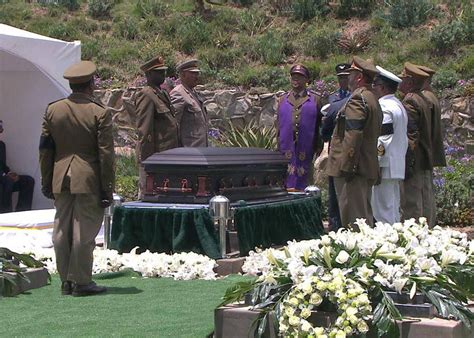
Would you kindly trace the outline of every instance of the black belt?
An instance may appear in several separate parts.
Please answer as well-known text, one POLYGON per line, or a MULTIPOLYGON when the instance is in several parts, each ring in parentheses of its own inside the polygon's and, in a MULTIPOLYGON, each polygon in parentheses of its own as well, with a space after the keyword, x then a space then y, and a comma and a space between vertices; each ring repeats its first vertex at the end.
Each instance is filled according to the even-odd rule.
POLYGON ((394 133, 393 124, 394 123, 385 123, 387 124, 382 124, 381 133, 380 135, 382 136, 386 135, 390 135, 394 133))

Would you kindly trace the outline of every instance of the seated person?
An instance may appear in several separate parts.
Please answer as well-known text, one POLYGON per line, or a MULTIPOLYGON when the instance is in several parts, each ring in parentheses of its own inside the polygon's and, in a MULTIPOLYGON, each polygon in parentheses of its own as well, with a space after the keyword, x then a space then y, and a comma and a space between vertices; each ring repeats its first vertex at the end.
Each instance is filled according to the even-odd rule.
MULTIPOLYGON (((0 141, 0 213, 9 212, 13 211, 12 200, 12 196, 13 192, 18 191, 19 193, 18 202, 14 211, 20 211, 31 210, 34 187, 34 179, 30 176, 24 175, 20 175, 10 170, 6 163, 6 148, 4 142, 0 141)), ((0 133, 4 132, 3 131, 2 121, 0 121, 0 133)))

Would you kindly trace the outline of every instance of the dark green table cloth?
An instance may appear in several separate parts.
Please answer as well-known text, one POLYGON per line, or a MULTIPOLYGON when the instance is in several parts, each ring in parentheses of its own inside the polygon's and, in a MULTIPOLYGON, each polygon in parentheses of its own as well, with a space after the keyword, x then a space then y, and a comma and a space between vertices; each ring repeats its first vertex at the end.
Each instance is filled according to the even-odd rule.
MULTIPOLYGON (((137 246, 142 250, 170 253, 192 251, 203 254, 215 259, 220 258, 220 252, 218 236, 207 208, 194 209, 119 207, 114 210, 110 247, 121 252, 128 252, 137 246)), ((319 238, 323 232, 320 208, 320 199, 315 197, 294 198, 293 200, 258 205, 240 206, 235 209, 234 221, 238 234, 241 255, 246 255, 248 251, 258 247, 266 248, 275 245, 283 245, 289 240, 295 239, 300 240, 304 239, 319 238)))

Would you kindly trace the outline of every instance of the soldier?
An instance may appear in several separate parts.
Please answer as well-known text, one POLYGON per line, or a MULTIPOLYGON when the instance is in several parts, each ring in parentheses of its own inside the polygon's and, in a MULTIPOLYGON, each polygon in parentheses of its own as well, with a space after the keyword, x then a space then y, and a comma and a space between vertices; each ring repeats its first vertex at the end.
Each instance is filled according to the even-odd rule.
POLYGON ((371 204, 375 220, 385 223, 393 224, 400 221, 400 182, 405 178, 405 157, 408 145, 407 130, 407 113, 401 102, 395 96, 398 85, 402 80, 392 73, 386 70, 381 67, 377 66, 379 73, 375 78, 372 86, 380 104, 383 114, 383 122, 380 136, 378 140, 378 158, 381 171, 381 183, 373 187, 371 204))
POLYGON ((144 72, 147 79, 147 86, 138 92, 135 99, 135 103, 137 116, 136 125, 138 132, 138 139, 136 151, 139 165, 140 189, 140 196, 145 188, 146 178, 145 171, 141 162, 154 153, 169 149, 179 147, 179 142, 178 127, 175 110, 171 103, 171 99, 167 92, 161 89, 160 85, 164 82, 167 68, 164 64, 163 58, 156 57, 141 66, 141 70, 144 72))
MULTIPOLYGON (((350 91, 348 89, 348 78, 350 65, 346 63, 336 65, 335 69, 339 84, 339 89, 328 97, 329 104, 323 107, 322 110, 323 115, 321 132, 322 138, 324 142, 329 142, 329 149, 330 147, 330 141, 335 125, 335 119, 338 112, 345 104, 350 95, 350 91)), ((328 176, 328 210, 329 222, 331 229, 335 231, 341 227, 340 213, 334 184, 334 179, 332 176, 328 176)))
POLYGON ((433 190, 431 186, 423 188, 423 184, 426 175, 430 175, 433 167, 431 133, 431 109, 421 91, 425 81, 429 75, 407 61, 404 65, 404 69, 401 75, 402 81, 399 87, 400 91, 405 95, 402 102, 407 112, 408 118, 408 125, 407 129, 408 137, 408 147, 406 161, 406 173, 401 196, 402 219, 418 218, 422 216, 427 217, 428 222, 431 226, 432 219, 430 218, 433 201, 433 190))
POLYGON ((328 100, 330 104, 347 98, 350 94, 348 87, 348 78, 349 74, 348 70, 350 67, 350 65, 346 63, 343 63, 336 65, 335 69, 338 80, 339 86, 338 90, 330 94, 328 100))
MULTIPOLYGON (((436 71, 428 67, 420 65, 417 67, 429 75, 429 76, 425 81, 422 90, 423 95, 428 102, 431 108, 431 124, 432 146, 432 155, 433 167, 446 167, 446 162, 443 138, 443 133, 441 119, 441 109, 439 101, 432 88, 431 87, 431 80, 436 71)), ((423 185, 425 190, 434 189, 433 177, 431 171, 425 178, 423 185), (431 188, 427 187, 431 186, 431 188)), ((432 221, 432 226, 437 224, 436 201, 433 196, 431 207, 431 212, 430 217, 432 221)))
POLYGON ((348 87, 352 94, 344 107, 338 113, 336 119, 336 126, 333 133, 328 161, 328 175, 333 176, 340 210, 342 225, 347 226, 355 222, 357 218, 365 218, 368 224, 373 225, 373 216, 370 203, 372 187, 379 177, 379 170, 377 154, 377 143, 382 122, 382 114, 380 106, 376 97, 369 89, 372 83, 373 77, 377 74, 377 70, 373 64, 359 57, 355 56, 349 69, 348 87))
POLYGON ((176 67, 182 84, 175 87, 170 93, 171 97, 172 103, 176 111, 176 118, 178 122, 180 130, 180 140, 183 147, 208 147, 208 138, 207 140, 208 131, 207 112, 203 104, 203 100, 200 95, 194 89, 198 82, 200 71, 198 67, 198 60, 194 59, 182 63, 176 67))
POLYGON ((305 189, 308 184, 308 177, 312 169, 313 157, 321 151, 322 147, 322 141, 319 134, 321 117, 320 110, 320 97, 314 93, 307 90, 306 86, 309 80, 310 76, 308 69, 302 65, 294 65, 290 70, 291 82, 292 90, 284 94, 280 100, 278 108, 278 138, 279 150, 285 155, 289 162, 286 186, 290 191, 300 191, 305 189))
POLYGON ((93 97, 94 83, 93 77, 96 72, 96 67, 91 61, 82 61, 67 68, 63 76, 69 81, 72 93, 69 97, 49 104, 45 113, 40 142, 40 161, 42 180, 42 191, 45 196, 54 200, 56 211, 53 234, 53 241, 56 257, 57 268, 62 282, 61 291, 63 295, 83 296, 94 295, 105 292, 106 288, 95 284, 92 280, 93 251, 95 247, 95 239, 102 223, 105 208, 111 204, 114 185, 114 150, 111 114, 93 97))

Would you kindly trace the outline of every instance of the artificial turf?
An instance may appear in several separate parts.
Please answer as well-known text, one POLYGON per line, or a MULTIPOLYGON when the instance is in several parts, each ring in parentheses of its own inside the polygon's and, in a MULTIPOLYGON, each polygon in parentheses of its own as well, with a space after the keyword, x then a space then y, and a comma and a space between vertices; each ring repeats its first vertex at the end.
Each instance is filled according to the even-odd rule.
POLYGON ((182 337, 205 337, 214 330, 214 309, 220 302, 220 298, 228 287, 247 277, 233 275, 223 279, 212 281, 199 280, 187 281, 177 281, 167 278, 142 278, 131 272, 107 274, 95 277, 97 284, 108 286, 108 293, 100 296, 84 297, 60 296, 60 280, 57 275, 52 275, 52 284, 11 298, 0 298, 0 315, 1 337, 26 336, 70 336, 105 337, 113 336, 182 337))

